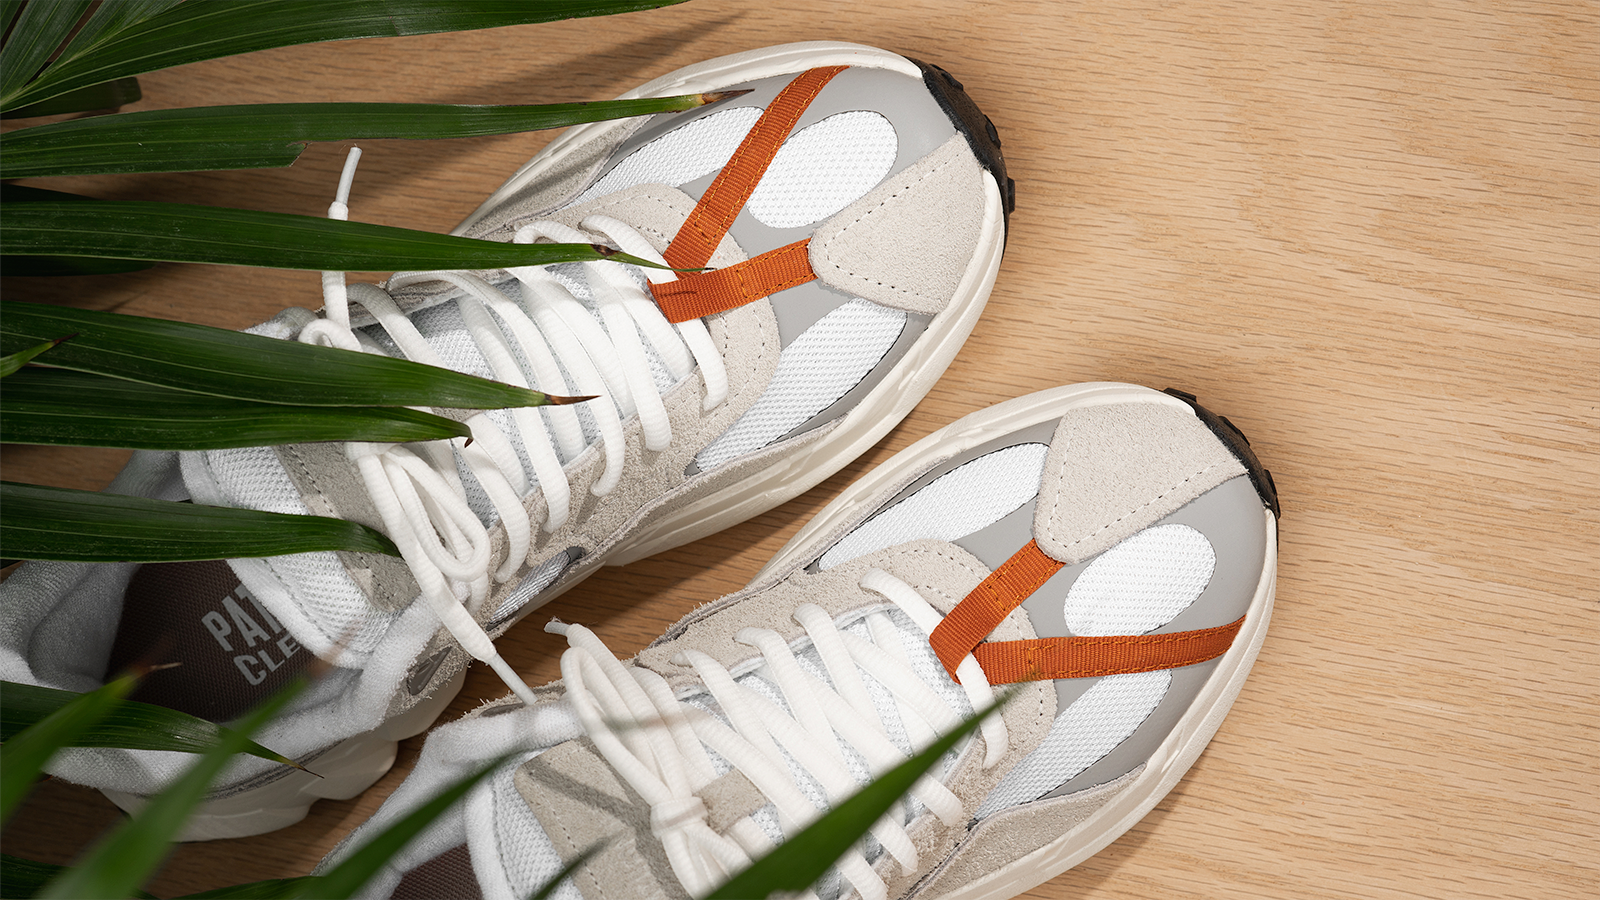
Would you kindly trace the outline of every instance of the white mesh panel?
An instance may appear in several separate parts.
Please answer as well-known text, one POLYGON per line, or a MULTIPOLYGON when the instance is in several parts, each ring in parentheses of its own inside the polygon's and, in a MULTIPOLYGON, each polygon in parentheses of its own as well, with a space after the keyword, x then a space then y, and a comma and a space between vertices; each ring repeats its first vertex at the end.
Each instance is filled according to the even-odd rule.
POLYGON ((273 449, 269 447, 248 447, 205 451, 204 459, 222 493, 234 506, 288 514, 306 514, 310 511, 304 504, 273 449))
POLYGON ((678 186, 713 173, 725 165, 763 111, 754 107, 740 107, 712 114, 669 132, 637 149, 571 202, 570 206, 641 184, 662 184, 678 186))
POLYGON ((1169 670, 1107 676, 1090 688, 1057 717, 1044 741, 1012 770, 986 798, 976 814, 980 819, 997 811, 1039 798, 1084 771, 1132 734, 1164 698, 1172 678, 1169 670))
POLYGON ((1089 564, 1072 586, 1064 602, 1065 623, 1074 634, 1086 636, 1141 634, 1163 626, 1197 599, 1210 580, 1216 560, 1212 546, 1204 535, 1188 525, 1172 524, 1147 529, 1119 543, 1089 564))
POLYGON ((285 555, 270 559, 271 570, 283 584, 292 599, 319 627, 328 642, 343 642, 349 651, 363 654, 373 649, 399 613, 386 613, 372 606, 349 576, 336 554, 328 552, 285 555))
MULTIPOLYGON (((530 897, 563 869, 564 864, 532 811, 514 784, 515 768, 509 767, 493 776, 492 787, 495 832, 499 861, 517 897, 530 897)), ((568 878, 550 896, 556 900, 581 900, 582 895, 568 878)))
MULTIPOLYGON (((274 557, 264 563, 284 585, 293 601, 316 623, 326 641, 346 641, 348 649, 359 654, 372 649, 393 617, 371 607, 334 552, 315 552, 274 557)), ((309 514, 308 510, 272 448, 252 447, 205 451, 204 460, 227 502, 232 506, 289 514, 309 514)))
POLYGON ((825 570, 858 557, 912 540, 927 539, 953 541, 993 524, 1036 496, 1048 445, 1041 443, 1026 443, 998 450, 970 461, 945 474, 852 531, 823 555, 819 566, 825 570))
POLYGON ((833 115, 790 136, 775 157, 747 203, 748 212, 761 223, 778 229, 808 225, 837 213, 878 185, 890 170, 899 148, 894 128, 882 114, 870 111, 853 111, 833 115))
POLYGON ((854 298, 820 319, 783 349, 772 382, 753 406, 733 425, 695 457, 700 467, 705 471, 766 446, 837 401, 867 375, 893 345, 905 325, 906 313, 854 298))

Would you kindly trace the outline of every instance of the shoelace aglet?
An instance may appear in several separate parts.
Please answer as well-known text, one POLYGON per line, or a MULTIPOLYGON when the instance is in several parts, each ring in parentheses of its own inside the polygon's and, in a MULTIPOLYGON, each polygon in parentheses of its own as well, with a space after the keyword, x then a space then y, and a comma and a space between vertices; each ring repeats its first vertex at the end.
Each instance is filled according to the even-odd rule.
POLYGON ((563 636, 567 635, 571 626, 558 619, 553 618, 543 627, 546 632, 563 636))

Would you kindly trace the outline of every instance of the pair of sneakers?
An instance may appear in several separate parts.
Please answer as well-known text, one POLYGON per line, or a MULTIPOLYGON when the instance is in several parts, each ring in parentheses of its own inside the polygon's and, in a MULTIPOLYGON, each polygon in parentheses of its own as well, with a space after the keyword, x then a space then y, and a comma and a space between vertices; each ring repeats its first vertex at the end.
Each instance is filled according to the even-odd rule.
MULTIPOLYGON (((806 42, 725 57, 669 74, 624 96, 747 90, 692 113, 580 126, 554 140, 461 226, 461 234, 503 240, 598 241, 693 274, 598 263, 471 273, 400 273, 381 288, 330 281, 323 315, 289 309, 257 331, 393 354, 562 393, 600 395, 584 405, 475 414, 471 445, 313 445, 136 456, 112 491, 353 519, 387 532, 405 558, 338 553, 183 564, 24 564, 0 589, 0 676, 67 689, 88 690, 132 661, 182 661, 147 678, 139 698, 227 722, 320 656, 333 668, 259 739, 315 769, 320 779, 245 757, 230 767, 185 836, 199 840, 261 833, 298 821, 316 798, 355 796, 392 765, 396 741, 423 731, 454 696, 473 657, 500 671, 512 694, 430 734, 415 772, 331 857, 334 861, 457 776, 505 753, 515 757, 392 862, 373 896, 527 896, 591 846, 604 845, 557 893, 559 897, 699 896, 1014 684, 1017 694, 817 885, 818 896, 1009 897, 1066 869, 1123 833, 1173 786, 1219 726, 1264 638, 1274 586, 1276 499, 1269 477, 1237 431, 1186 395, 1119 384, 1078 384, 1020 398, 964 418, 897 454, 824 508, 743 591, 697 609, 625 666, 584 626, 564 626, 563 680, 533 691, 497 655, 491 639, 604 564, 622 564, 712 533, 803 493, 874 444, 926 394, 972 329, 996 277, 1013 199, 995 129, 945 70, 859 45, 806 42)), ((134 810, 187 764, 182 754, 78 749, 53 770, 134 810)))

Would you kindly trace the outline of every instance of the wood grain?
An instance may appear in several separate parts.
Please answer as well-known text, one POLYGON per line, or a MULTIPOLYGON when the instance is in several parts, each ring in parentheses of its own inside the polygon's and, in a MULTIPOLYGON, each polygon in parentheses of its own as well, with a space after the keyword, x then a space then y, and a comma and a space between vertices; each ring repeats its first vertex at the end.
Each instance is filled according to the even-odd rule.
MULTIPOLYGON (((694 605, 739 587, 827 498, 895 450, 964 414, 1029 391, 1088 379, 1186 388, 1243 428, 1275 475, 1284 503, 1277 617, 1254 673, 1221 731, 1186 779, 1139 825, 1098 856, 1027 895, 1039 898, 1263 897, 1593 897, 1600 889, 1600 725, 1596 558, 1600 558, 1600 292, 1600 12, 1594 3, 1250 2, 898 2, 892 5, 704 2, 609 20, 278 50, 146 76, 143 108, 284 100, 516 102, 599 99, 696 60, 792 39, 848 39, 882 46, 950 68, 998 126, 1019 194, 1006 261, 984 319, 933 394, 877 448, 810 494, 723 534, 592 579, 543 612, 591 624, 619 652, 634 651, 694 605)), ((446 231, 548 138, 522 136, 436 143, 368 141, 351 205, 358 220, 446 231)), ((144 273, 93 280, 6 279, 4 295, 243 328, 289 305, 319 305, 316 274, 168 266, 144 273)), ((304 823, 273 835, 180 848, 153 887, 162 896, 306 870, 400 783, 421 742, 410 740, 393 772, 355 801, 320 803, 304 823)), ((167 199, 321 215, 333 192, 344 147, 316 145, 291 170, 73 179, 56 185, 114 198, 167 199)), ((65 863, 117 814, 97 793, 47 783, 4 835, 5 852, 65 863)), ((6 448, 7 479, 103 486, 124 454, 6 448)), ((536 684, 555 676, 558 640, 527 624, 502 641, 504 654, 536 684)), ((448 718, 505 691, 495 678, 475 668, 448 718)))

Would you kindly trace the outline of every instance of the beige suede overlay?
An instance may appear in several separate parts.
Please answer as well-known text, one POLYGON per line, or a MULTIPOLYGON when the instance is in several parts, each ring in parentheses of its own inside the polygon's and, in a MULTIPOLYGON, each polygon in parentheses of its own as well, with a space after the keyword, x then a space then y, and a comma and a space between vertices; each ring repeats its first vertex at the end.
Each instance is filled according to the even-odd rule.
MULTIPOLYGON (((882 596, 860 588, 859 580, 868 568, 880 568, 912 584, 939 612, 946 613, 990 571, 964 548, 940 541, 924 540, 888 548, 814 575, 799 571, 763 589, 733 595, 702 616, 692 617, 675 638, 646 648, 632 663, 658 671, 678 690, 698 683, 671 658, 685 649, 698 649, 734 671, 756 661, 757 651, 733 638, 743 627, 769 627, 792 639, 804 634, 791 615, 799 603, 815 603, 836 618, 889 605, 882 596)), ((682 897, 682 891, 649 830, 649 806, 627 789, 585 740, 567 743, 540 755, 518 770, 516 782, 565 860, 602 838, 618 834, 613 847, 587 866, 578 884, 587 899, 682 897)), ((923 861, 944 859, 966 835, 971 814, 1002 777, 1044 739, 1056 714, 1056 693, 1048 682, 1027 684, 1001 713, 1009 733, 1007 752, 993 768, 983 769, 984 739, 976 736, 954 764, 945 782, 968 806, 955 825, 948 828, 928 813, 912 823, 910 833, 923 861)), ((707 805, 708 822, 721 833, 766 802, 744 777, 733 771, 698 792, 707 805)), ((1025 640, 1035 636, 1025 616, 1013 615, 995 629, 998 639, 1025 640)), ((879 866, 894 897, 910 889, 919 876, 900 875, 898 863, 879 866)))
MULTIPOLYGON (((354 521, 383 532, 387 529, 364 487, 361 477, 346 455, 344 444, 323 442, 289 445, 275 448, 279 460, 311 513, 354 521)), ((420 590, 409 568, 401 559, 383 554, 340 552, 339 556, 347 572, 375 607, 387 611, 403 609, 418 596, 420 590)))
POLYGON ((1050 443, 1034 520, 1034 540, 1048 556, 1071 565, 1095 556, 1231 478, 1247 470, 1189 409, 1147 402, 1081 407, 1065 414, 1050 443))
POLYGON ((891 307, 924 314, 937 314, 950 302, 972 259, 981 231, 985 195, 984 174, 965 138, 957 134, 929 155, 892 177, 817 228, 808 247, 812 268, 822 282, 849 294, 891 307), (937 239, 929 239, 929 229, 937 229, 937 239))
POLYGON ((909 896, 918 900, 932 900, 1006 867, 1039 848, 1063 837, 1086 822, 1093 814, 1129 787, 1145 768, 1140 767, 1110 782, 1065 796, 1022 804, 992 815, 976 826, 947 861, 921 882, 909 896))
POLYGON ((717 833, 724 834, 741 819, 755 813, 769 802, 765 795, 739 770, 732 769, 696 792, 707 808, 707 823, 717 833))
POLYGON ((615 774, 586 738, 558 745, 520 766, 514 776, 514 785, 529 804, 562 860, 569 861, 602 840, 610 840, 604 850, 575 872, 572 879, 587 900, 662 900, 688 897, 674 874, 658 839, 651 832, 649 806, 615 774))

